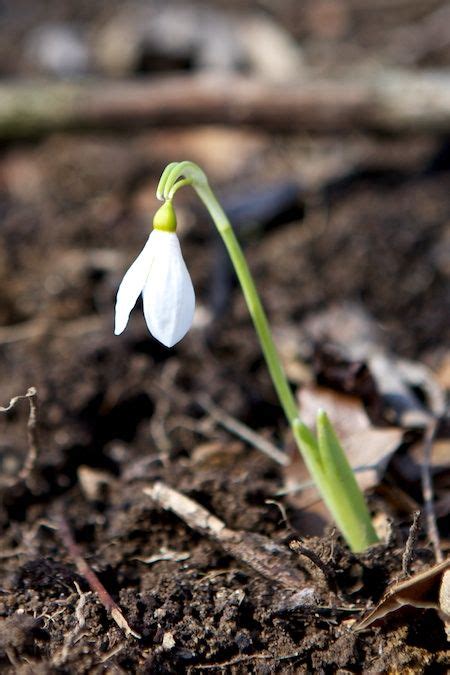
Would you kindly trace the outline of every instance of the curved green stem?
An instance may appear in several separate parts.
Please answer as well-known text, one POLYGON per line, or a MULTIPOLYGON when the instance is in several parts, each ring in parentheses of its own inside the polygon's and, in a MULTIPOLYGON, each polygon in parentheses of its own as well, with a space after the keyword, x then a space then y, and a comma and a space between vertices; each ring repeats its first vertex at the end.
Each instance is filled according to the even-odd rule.
POLYGON ((178 189, 186 185, 192 185, 211 216, 224 242, 234 267, 256 330, 273 383, 287 419, 291 427, 298 447, 322 497, 342 533, 352 550, 359 551, 378 541, 363 495, 358 486, 354 474, 326 416, 320 411, 317 418, 318 440, 300 420, 298 408, 280 360, 265 313, 244 255, 229 220, 210 187, 203 171, 191 161, 170 164, 164 171, 158 186, 157 195, 159 199, 172 199, 178 189))
POLYGON ((298 415, 297 406, 283 369, 269 326, 268 321, 241 247, 223 210, 208 185, 195 188, 198 194, 211 215, 223 240, 234 266, 239 281, 265 357, 271 378, 288 421, 291 425, 298 415))

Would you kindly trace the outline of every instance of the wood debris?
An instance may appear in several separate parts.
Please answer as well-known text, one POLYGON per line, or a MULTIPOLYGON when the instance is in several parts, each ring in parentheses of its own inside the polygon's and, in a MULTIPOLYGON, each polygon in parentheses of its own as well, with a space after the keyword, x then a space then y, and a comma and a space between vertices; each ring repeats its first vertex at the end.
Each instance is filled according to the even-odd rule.
POLYGON ((400 133, 424 132, 434 134, 448 133, 450 126, 449 76, 392 69, 363 77, 350 73, 338 79, 304 78, 297 83, 276 85, 258 79, 232 75, 208 74, 176 76, 159 80, 92 81, 55 83, 3 83, 0 88, 0 137, 9 139, 33 136, 58 130, 88 128, 94 129, 142 127, 173 124, 191 125, 207 120, 211 123, 249 125, 274 129, 329 132, 363 130, 375 130, 400 133))
POLYGON ((296 590, 305 586, 305 577, 303 573, 294 567, 292 557, 286 549, 268 538, 260 534, 230 529, 219 519, 198 503, 162 482, 157 482, 153 485, 143 489, 144 493, 150 497, 162 508, 173 512, 185 522, 190 528, 214 540, 228 553, 241 562, 246 564, 270 581, 289 589, 296 590))

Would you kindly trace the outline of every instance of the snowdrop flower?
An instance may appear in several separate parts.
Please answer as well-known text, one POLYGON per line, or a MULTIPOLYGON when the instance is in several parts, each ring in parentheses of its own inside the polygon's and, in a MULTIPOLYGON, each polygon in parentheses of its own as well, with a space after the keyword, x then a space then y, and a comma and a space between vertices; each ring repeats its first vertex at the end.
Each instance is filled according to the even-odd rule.
POLYGON ((126 273, 118 289, 115 314, 115 335, 121 334, 127 325, 130 313, 142 292, 144 315, 150 333, 165 346, 171 347, 181 340, 191 327, 195 306, 195 296, 192 282, 181 252, 179 240, 176 233, 176 217, 171 201, 166 201, 156 213, 153 222, 154 227, 142 251, 126 273))

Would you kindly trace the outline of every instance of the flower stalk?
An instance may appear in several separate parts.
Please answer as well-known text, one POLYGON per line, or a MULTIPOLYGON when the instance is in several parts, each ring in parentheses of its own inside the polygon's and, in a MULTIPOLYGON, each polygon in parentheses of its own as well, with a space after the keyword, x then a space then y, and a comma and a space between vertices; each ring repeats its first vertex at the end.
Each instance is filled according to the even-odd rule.
POLYGON ((159 199, 171 202, 177 190, 186 185, 192 186, 207 209, 223 240, 229 254, 248 306, 276 392, 293 433, 297 446, 314 481, 326 505, 352 551, 361 551, 378 541, 365 500, 338 439, 324 411, 319 411, 317 415, 317 438, 300 419, 297 405, 280 360, 265 313, 244 255, 229 220, 210 187, 203 171, 191 161, 168 164, 158 185, 157 195, 159 199))

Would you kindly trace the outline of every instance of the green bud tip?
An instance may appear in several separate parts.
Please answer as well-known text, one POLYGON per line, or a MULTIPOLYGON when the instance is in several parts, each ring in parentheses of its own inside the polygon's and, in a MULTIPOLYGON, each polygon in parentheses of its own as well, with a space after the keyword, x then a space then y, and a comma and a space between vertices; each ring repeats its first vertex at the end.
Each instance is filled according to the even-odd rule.
POLYGON ((171 201, 167 200, 157 211, 154 216, 153 221, 153 225, 154 229, 172 233, 176 231, 177 223, 175 211, 171 201))

